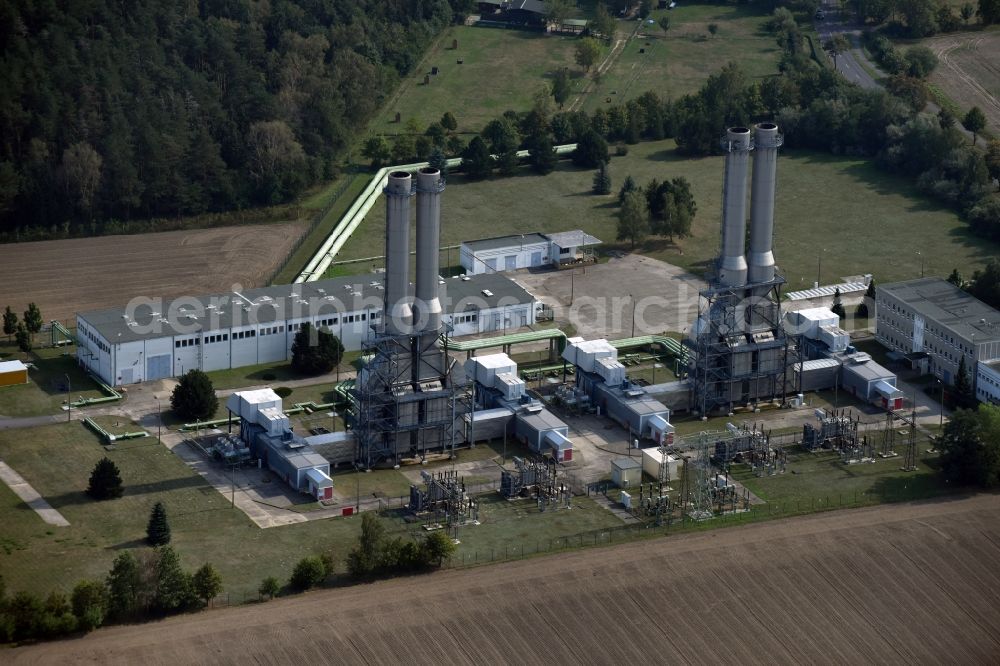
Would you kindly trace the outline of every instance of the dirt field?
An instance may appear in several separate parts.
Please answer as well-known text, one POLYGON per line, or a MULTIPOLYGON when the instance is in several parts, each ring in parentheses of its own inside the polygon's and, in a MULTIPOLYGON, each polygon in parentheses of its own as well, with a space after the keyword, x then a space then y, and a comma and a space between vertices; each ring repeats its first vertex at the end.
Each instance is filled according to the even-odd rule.
POLYGON ((112 236, 0 245, 0 309, 9 304, 19 315, 31 300, 37 303, 46 321, 53 319, 72 325, 74 312, 123 305, 136 295, 171 297, 228 291, 231 285, 262 286, 285 257, 306 226, 305 222, 215 228, 134 235, 112 236))
POLYGON ((1000 496, 987 496, 841 512, 504 564, 319 592, 260 605, 166 620, 155 625, 110 628, 79 639, 14 650, 2 660, 14 663, 141 663, 145 664, 228 663, 804 663, 995 663, 1000 650, 1000 574, 993 565, 1000 551, 1000 496))
POLYGON ((941 61, 929 80, 937 85, 959 106, 963 113, 973 106, 979 106, 986 116, 988 128, 994 132, 1000 132, 1000 57, 1000 31, 949 35, 928 40, 927 44, 938 56, 941 61))

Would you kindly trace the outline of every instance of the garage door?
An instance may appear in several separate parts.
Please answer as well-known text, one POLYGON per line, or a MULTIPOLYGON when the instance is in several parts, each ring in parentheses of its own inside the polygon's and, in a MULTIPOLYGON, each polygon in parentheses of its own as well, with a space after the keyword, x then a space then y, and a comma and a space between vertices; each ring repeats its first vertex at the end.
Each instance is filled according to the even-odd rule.
POLYGON ((539 250, 538 252, 532 252, 531 257, 531 267, 537 267, 542 265, 542 254, 539 250))
POLYGON ((169 354, 166 355, 152 356, 147 358, 146 378, 148 381, 166 378, 171 375, 171 358, 169 354))
POLYGON ((485 264, 487 268, 488 273, 496 272, 497 266, 497 258, 493 257, 485 260, 485 264))
POLYGON ((511 255, 509 256, 505 256, 505 271, 511 271, 516 270, 517 266, 517 255, 511 255))

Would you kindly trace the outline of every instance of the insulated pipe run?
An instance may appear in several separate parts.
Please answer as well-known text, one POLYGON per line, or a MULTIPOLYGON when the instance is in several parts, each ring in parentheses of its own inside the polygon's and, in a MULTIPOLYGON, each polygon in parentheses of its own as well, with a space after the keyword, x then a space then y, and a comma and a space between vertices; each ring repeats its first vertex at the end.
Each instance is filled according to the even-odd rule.
POLYGON ((764 122, 756 125, 754 132, 755 153, 753 163, 750 227, 750 247, 747 259, 748 267, 748 282, 753 283, 764 283, 772 281, 775 276, 775 262, 773 252, 774 206, 775 201, 777 149, 783 144, 783 138, 778 132, 777 124, 764 122))
POLYGON ((440 238, 440 205, 444 182, 438 169, 431 167, 423 167, 417 173, 416 256, 416 276, 414 326, 415 330, 430 332, 439 331, 441 324, 442 308, 438 294, 440 238))
POLYGON ((409 284, 409 206, 412 193, 410 173, 401 171, 390 172, 384 192, 386 196, 385 289, 385 302, 384 306, 385 320, 385 332, 391 334, 406 334, 411 332, 412 322, 412 313, 408 298, 409 284))
POLYGON ((719 265, 719 284, 726 286, 742 286, 747 282, 747 264, 744 256, 745 248, 747 193, 747 182, 749 162, 749 153, 753 148, 749 129, 744 127, 728 128, 726 136, 720 144, 726 153, 723 199, 722 248, 719 265))

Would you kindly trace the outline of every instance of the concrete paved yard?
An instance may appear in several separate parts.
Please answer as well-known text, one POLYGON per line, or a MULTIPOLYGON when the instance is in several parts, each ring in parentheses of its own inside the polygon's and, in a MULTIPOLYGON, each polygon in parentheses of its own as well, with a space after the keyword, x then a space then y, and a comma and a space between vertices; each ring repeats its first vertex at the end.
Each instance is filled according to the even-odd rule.
POLYGON ((632 336, 633 302, 635 315, 634 335, 686 330, 697 317, 698 292, 706 286, 705 282, 690 273, 665 262, 634 254, 619 258, 612 258, 606 263, 559 271, 519 272, 511 276, 538 299, 554 309, 557 321, 568 321, 574 325, 578 334, 588 339, 603 337, 613 339, 632 336))

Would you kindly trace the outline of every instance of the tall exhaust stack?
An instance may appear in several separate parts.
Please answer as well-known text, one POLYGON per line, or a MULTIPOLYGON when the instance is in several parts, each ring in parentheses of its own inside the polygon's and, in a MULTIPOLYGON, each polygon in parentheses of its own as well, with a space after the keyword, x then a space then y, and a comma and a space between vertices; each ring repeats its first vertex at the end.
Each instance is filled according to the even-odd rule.
POLYGON ((744 256, 745 248, 747 194, 747 182, 750 152, 753 148, 750 130, 744 127, 733 127, 728 129, 726 135, 721 144, 726 153, 723 200, 722 245, 718 271, 718 282, 724 286, 741 286, 746 284, 747 276, 747 264, 744 256))
POLYGON ((411 175, 400 170, 389 173, 387 184, 384 190, 386 197, 385 288, 385 302, 384 306, 385 330, 387 334, 405 334, 411 332, 412 322, 412 312, 408 301, 409 273, 409 214, 411 191, 411 175))
POLYGON ((417 172, 416 259, 416 276, 415 305, 418 310, 414 315, 414 326, 421 326, 421 331, 434 332, 440 330, 442 309, 438 293, 440 238, 440 223, 441 193, 445 187, 439 170, 432 167, 424 167, 417 172))
POLYGON ((773 252, 774 208, 775 199, 777 150, 783 144, 783 138, 778 132, 777 124, 765 122, 756 125, 754 132, 755 153, 753 163, 750 227, 750 249, 748 255, 748 279, 750 283, 767 283, 775 278, 775 264, 773 252))

